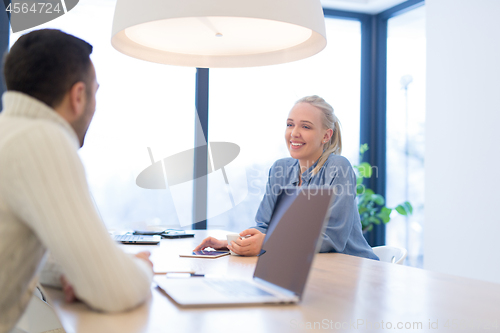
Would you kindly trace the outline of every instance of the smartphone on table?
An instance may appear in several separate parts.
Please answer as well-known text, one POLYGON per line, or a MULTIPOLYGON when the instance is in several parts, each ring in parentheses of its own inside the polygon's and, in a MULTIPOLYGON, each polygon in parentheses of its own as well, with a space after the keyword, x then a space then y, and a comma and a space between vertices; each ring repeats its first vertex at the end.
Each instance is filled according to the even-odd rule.
POLYGON ((190 254, 182 254, 178 255, 181 257, 200 258, 209 258, 214 259, 212 258, 217 258, 228 255, 231 253, 227 251, 194 251, 190 254))

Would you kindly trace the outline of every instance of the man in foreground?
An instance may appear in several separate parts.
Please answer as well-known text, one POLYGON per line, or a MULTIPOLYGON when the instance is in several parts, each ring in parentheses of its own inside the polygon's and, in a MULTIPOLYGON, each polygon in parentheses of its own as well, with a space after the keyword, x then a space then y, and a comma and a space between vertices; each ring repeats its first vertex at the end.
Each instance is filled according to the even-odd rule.
POLYGON ((88 189, 84 169, 76 151, 83 145, 85 136, 95 111, 95 95, 98 88, 94 66, 89 58, 93 46, 80 39, 57 30, 38 30, 24 35, 13 45, 4 62, 4 72, 7 90, 3 97, 3 110, 0 114, 0 289, 0 333, 12 329, 24 311, 36 285, 40 269, 49 251, 62 268, 65 277, 77 297, 95 310, 104 311, 123 311, 139 305, 149 297, 152 274, 152 265, 146 252, 135 256, 126 254, 111 239, 94 206, 88 189))

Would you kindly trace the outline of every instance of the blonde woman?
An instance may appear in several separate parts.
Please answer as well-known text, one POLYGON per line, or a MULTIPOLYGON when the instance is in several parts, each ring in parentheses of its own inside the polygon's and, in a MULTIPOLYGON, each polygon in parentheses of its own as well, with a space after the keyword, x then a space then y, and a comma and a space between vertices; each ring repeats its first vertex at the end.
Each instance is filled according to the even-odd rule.
POLYGON ((277 198, 278 189, 284 186, 330 186, 334 187, 336 195, 326 229, 322 236, 322 243, 320 252, 336 252, 373 259, 378 259, 362 235, 360 220, 356 202, 356 178, 352 167, 347 159, 341 156, 342 144, 339 120, 335 115, 331 106, 321 97, 314 95, 299 99, 289 113, 286 123, 285 141, 291 157, 278 160, 271 167, 265 193, 256 215, 257 226, 240 232, 240 236, 250 236, 228 244, 226 240, 219 240, 212 237, 205 238, 195 250, 201 250, 207 247, 218 249, 229 249, 238 254, 249 256, 259 254, 277 198))

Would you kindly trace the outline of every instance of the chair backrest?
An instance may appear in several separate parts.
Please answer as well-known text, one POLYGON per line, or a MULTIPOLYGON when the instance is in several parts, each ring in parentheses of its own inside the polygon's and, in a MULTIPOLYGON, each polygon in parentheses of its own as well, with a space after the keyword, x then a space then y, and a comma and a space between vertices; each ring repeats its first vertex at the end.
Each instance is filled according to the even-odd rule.
POLYGON ((390 246, 380 246, 378 247, 374 247, 372 248, 375 254, 379 257, 380 261, 385 262, 393 263, 402 265, 407 255, 407 250, 403 248, 390 246))
POLYGON ((40 296, 34 293, 23 315, 20 319, 16 326, 16 329, 11 333, 40 333, 44 332, 57 333, 64 333, 65 331, 52 307, 41 299, 40 296))

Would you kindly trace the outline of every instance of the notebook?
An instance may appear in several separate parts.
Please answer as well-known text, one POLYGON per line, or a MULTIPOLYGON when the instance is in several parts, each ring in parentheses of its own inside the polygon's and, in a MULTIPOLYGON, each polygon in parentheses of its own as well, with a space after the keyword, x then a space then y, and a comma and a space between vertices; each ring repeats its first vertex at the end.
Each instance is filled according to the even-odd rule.
POLYGON ((320 236, 325 227, 331 201, 335 199, 332 188, 316 187, 318 188, 284 187, 279 193, 264 242, 261 254, 258 260, 252 279, 200 278, 171 279, 159 276, 155 280, 160 288, 179 305, 188 307, 199 306, 240 304, 293 303, 299 302, 302 297, 314 256, 320 245, 320 236))

